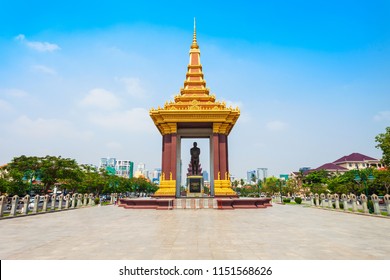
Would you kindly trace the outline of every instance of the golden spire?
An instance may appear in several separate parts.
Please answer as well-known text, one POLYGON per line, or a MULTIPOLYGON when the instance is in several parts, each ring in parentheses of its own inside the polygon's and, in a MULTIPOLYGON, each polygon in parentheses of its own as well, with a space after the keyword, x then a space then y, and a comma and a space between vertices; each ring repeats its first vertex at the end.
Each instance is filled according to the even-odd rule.
MULTIPOLYGON (((202 65, 200 61, 200 50, 197 42, 196 33, 196 21, 194 17, 194 26, 193 39, 189 53, 189 62, 187 69, 186 78, 184 82, 184 87, 180 88, 180 93, 174 97, 174 102, 167 102, 163 108, 153 109, 150 110, 150 115, 152 119, 162 135, 177 133, 178 124, 183 123, 188 123, 193 124, 202 123, 206 126, 212 125, 213 133, 220 133, 228 135, 239 117, 240 113, 239 109, 227 108, 225 102, 216 101, 216 95, 210 94, 210 90, 206 87, 206 83, 202 69, 202 65)), ((230 177, 225 174, 225 177, 230 177)))
POLYGON ((198 48, 198 46, 196 36, 196 20, 194 16, 194 26, 193 41, 191 47, 192 48, 198 48))

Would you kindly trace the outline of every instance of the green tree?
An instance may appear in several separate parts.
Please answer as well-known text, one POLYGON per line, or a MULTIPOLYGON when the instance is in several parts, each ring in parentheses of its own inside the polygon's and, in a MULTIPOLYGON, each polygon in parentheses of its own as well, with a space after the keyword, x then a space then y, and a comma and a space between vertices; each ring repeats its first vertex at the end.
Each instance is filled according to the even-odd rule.
POLYGON ((18 182, 18 184, 31 184, 32 180, 38 179, 42 182, 43 186, 40 192, 45 193, 56 184, 62 184, 65 188, 67 183, 70 185, 76 181, 80 181, 80 176, 79 167, 75 160, 64 158, 51 156, 41 157, 34 157, 36 156, 28 157, 22 154, 22 156, 14 158, 6 167, 9 177, 12 182, 18 182))
POLYGON ((285 189, 284 193, 288 193, 292 196, 296 196, 295 195, 299 190, 300 188, 297 181, 295 179, 289 178, 286 183, 285 185, 285 189))
POLYGON ((11 179, 7 176, 3 176, 5 177, 0 178, 0 189, 1 195, 5 195, 12 196, 14 195, 23 196, 28 192, 29 188, 28 184, 25 183, 27 182, 19 181, 15 181, 11 179))
POLYGON ((254 185, 255 184, 257 179, 256 175, 253 173, 251 175, 251 183, 252 181, 254 185))
POLYGON ((9 184, 8 180, 4 179, 6 178, 0 177, 0 195, 2 195, 7 192, 8 182, 9 184))
POLYGON ((378 195, 382 195, 389 194, 390 188, 390 170, 388 169, 384 170, 380 170, 374 169, 373 171, 373 175, 375 179, 370 186, 369 190, 378 195))
POLYGON ((328 179, 330 178, 330 174, 325 170, 316 170, 309 173, 305 176, 304 181, 309 188, 312 193, 319 193, 317 194, 323 193, 327 193, 328 191, 327 182, 328 184, 328 179))
POLYGON ((346 176, 340 175, 330 178, 328 182, 328 189, 329 189, 331 193, 343 194, 347 194, 351 192, 351 188, 350 187, 351 183, 351 179, 346 176))
POLYGON ((351 170, 344 173, 345 174, 338 175, 328 178, 327 183, 328 189, 331 193, 346 194, 353 193, 359 195, 367 190, 367 194, 370 195, 374 193, 378 193, 378 184, 376 179, 377 175, 374 174, 375 170, 369 169, 357 170, 351 170), (375 181, 370 182, 370 175, 374 175, 375 181), (360 181, 356 181, 357 175, 360 177, 360 181))
POLYGON ((23 196, 27 193, 32 192, 32 181, 36 179, 40 174, 40 169, 42 165, 41 159, 37 157, 29 157, 22 155, 23 156, 12 158, 14 159, 3 168, 5 174, 4 179, 8 181, 6 184, 6 192, 10 195, 15 195, 23 196))
POLYGON ((387 127, 385 133, 382 133, 378 135, 375 137, 375 141, 379 144, 376 145, 376 148, 380 148, 382 151, 382 160, 381 160, 384 165, 390 167, 390 127, 387 127))
POLYGON ((279 193, 280 191, 279 179, 273 176, 272 177, 268 177, 264 180, 266 181, 264 185, 263 186, 262 190, 268 195, 272 195, 276 193, 279 193))
POLYGON ((44 185, 44 192, 47 193, 47 191, 55 186, 56 184, 61 186, 62 189, 66 187, 67 180, 73 180, 78 181, 82 179, 77 176, 80 176, 79 167, 76 161, 73 159, 51 156, 47 156, 44 158, 40 159, 41 161, 40 171, 42 175, 42 181, 44 185))
POLYGON ((238 180, 234 180, 232 183, 233 190, 236 192, 237 192, 237 188, 239 184, 239 181, 238 180))

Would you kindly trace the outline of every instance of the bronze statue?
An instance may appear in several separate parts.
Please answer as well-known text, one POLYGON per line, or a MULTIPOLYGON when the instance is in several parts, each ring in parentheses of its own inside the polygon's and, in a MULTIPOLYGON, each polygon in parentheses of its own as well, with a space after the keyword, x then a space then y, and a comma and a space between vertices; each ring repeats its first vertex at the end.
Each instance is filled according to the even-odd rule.
POLYGON ((191 162, 192 174, 194 175, 198 175, 199 161, 200 150, 197 146, 197 143, 195 142, 194 141, 193 146, 190 150, 191 158, 191 162))

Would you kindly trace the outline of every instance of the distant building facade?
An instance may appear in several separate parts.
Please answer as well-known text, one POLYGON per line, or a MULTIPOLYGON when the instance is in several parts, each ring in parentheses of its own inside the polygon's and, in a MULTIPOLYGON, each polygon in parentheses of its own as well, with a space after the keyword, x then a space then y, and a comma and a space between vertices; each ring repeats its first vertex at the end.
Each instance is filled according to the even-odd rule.
POLYGON ((257 180, 256 170, 250 170, 252 171, 247 171, 247 176, 246 180, 247 178, 247 183, 253 183, 252 177, 253 178, 254 176, 257 180))
POLYGON ((135 171, 134 176, 135 178, 139 178, 142 177, 146 179, 149 179, 149 172, 146 168, 146 165, 143 163, 139 163, 137 166, 137 170, 135 171))
POLYGON ((348 171, 353 170, 357 170, 369 168, 379 169, 384 167, 379 160, 359 153, 352 153, 352 154, 344 156, 334 161, 335 162, 326 163, 314 169, 311 169, 307 167, 303 167, 299 169, 299 172, 292 172, 290 175, 294 178, 298 178, 301 174, 306 175, 311 172, 316 171, 324 170, 331 174, 343 174, 348 171))
POLYGON ((203 179, 205 181, 209 181, 209 176, 208 172, 204 170, 202 173, 203 179))
POLYGON ((345 156, 341 157, 332 163, 336 165, 344 168, 348 170, 359 169, 373 168, 377 169, 379 168, 383 168, 383 166, 380 161, 380 160, 358 153, 352 153, 352 154, 345 156))
POLYGON ((134 166, 133 162, 129 160, 118 160, 115 158, 101 158, 100 161, 99 168, 103 168, 107 170, 109 173, 114 174, 121 177, 128 178, 132 178, 134 174, 133 170, 134 166))
POLYGON ((160 180, 161 172, 161 168, 155 168, 152 173, 152 182, 158 184, 159 184, 160 180))
POLYGON ((116 158, 101 158, 100 161, 99 168, 105 168, 110 167, 114 168, 116 163, 116 158))
POLYGON ((117 160, 115 167, 116 175, 127 178, 133 178, 133 172, 134 164, 132 161, 128 160, 117 160))

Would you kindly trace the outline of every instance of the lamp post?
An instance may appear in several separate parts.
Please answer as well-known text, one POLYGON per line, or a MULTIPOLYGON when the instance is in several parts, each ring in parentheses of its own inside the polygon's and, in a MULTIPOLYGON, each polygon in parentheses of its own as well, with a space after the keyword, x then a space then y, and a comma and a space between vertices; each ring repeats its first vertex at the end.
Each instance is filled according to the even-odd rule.
POLYGON ((281 179, 279 179, 280 194, 280 203, 282 204, 283 203, 282 198, 282 186, 281 179))
POLYGON ((367 198, 368 197, 367 182, 367 180, 371 182, 376 178, 372 175, 371 169, 369 175, 367 176, 363 173, 361 177, 359 173, 359 170, 356 170, 355 178, 354 179, 356 183, 360 185, 361 180, 362 181, 364 185, 365 190, 365 194, 367 198))
POLYGON ((29 193, 30 197, 32 193, 32 182, 34 178, 36 181, 40 181, 41 180, 40 175, 40 171, 38 170, 26 170, 24 173, 24 177, 21 179, 25 181, 29 181, 29 193))
POLYGON ((282 194, 282 189, 284 180, 282 179, 278 179, 280 190, 280 203, 283 203, 282 194))
POLYGON ((262 185, 261 179, 260 181, 259 179, 257 184, 258 188, 258 192, 259 198, 261 196, 261 192, 260 192, 262 185))

